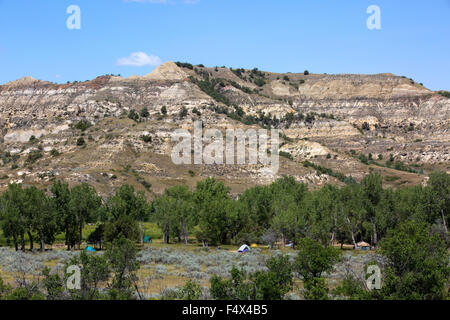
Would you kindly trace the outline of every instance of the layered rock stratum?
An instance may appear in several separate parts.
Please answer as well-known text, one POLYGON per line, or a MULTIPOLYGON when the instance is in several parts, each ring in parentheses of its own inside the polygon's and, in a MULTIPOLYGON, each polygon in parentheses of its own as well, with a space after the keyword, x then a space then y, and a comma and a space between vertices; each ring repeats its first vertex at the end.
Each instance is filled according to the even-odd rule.
POLYGON ((123 182, 130 183, 147 192, 150 197, 162 192, 165 187, 180 184, 194 186, 197 181, 208 176, 214 176, 226 182, 237 193, 252 185, 269 183, 283 174, 287 174, 314 187, 329 183, 338 184, 346 183, 342 176, 359 180, 372 169, 384 175, 387 186, 413 185, 425 182, 427 173, 433 170, 450 170, 450 100, 407 78, 391 74, 359 75, 344 74, 340 75, 294 73, 282 74, 254 70, 215 68, 168 62, 158 67, 150 75, 125 78, 118 76, 102 76, 90 81, 58 84, 26 77, 0 86, 0 187, 5 188, 10 181, 47 186, 55 179, 64 179, 72 183, 89 182, 106 195, 123 182), (171 135, 178 127, 193 131, 193 121, 202 121, 205 128, 240 128, 244 129, 274 126, 282 130, 281 150, 291 157, 280 157, 280 171, 273 173, 262 165, 174 165, 170 157, 172 147, 171 135), (129 116, 133 110, 138 114, 147 109, 148 114, 131 120, 129 116), (332 173, 305 165, 305 161, 329 169, 332 173), (85 128, 75 125, 80 122, 90 124, 85 128), (85 145, 77 145, 78 138, 83 138, 85 145), (361 162, 361 155, 374 160, 361 162), (394 160, 386 165, 388 159, 394 160))

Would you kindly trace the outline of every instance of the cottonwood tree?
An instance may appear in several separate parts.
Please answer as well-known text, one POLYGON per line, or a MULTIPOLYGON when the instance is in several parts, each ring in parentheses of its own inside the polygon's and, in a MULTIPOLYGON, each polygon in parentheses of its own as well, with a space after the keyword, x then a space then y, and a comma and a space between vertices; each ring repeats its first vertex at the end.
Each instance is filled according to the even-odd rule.
POLYGON ((194 214, 194 205, 191 192, 188 187, 180 186, 170 188, 166 189, 163 195, 155 200, 152 204, 152 208, 153 218, 156 222, 163 232, 163 241, 168 244, 171 236, 177 237, 180 242, 182 234, 185 243, 186 245, 190 227, 191 227, 194 214))
POLYGON ((2 221, 2 228, 4 236, 8 238, 11 238, 14 244, 16 251, 19 249, 18 246, 20 241, 22 251, 26 250, 25 249, 24 234, 25 230, 23 220, 23 213, 22 215, 24 199, 22 189, 20 185, 14 184, 10 184, 7 190, 2 193, 0 200, 0 214, 2 221))
POLYGON ((26 198, 22 185, 16 184, 9 184, 7 190, 2 195, 2 215, 4 222, 2 225, 5 236, 12 238, 17 250, 18 248, 17 244, 20 240, 21 251, 25 251, 25 239, 24 235, 27 230, 27 222, 28 220, 26 206, 26 198))
POLYGON ((108 198, 106 205, 106 210, 108 213, 108 222, 106 226, 107 231, 110 235, 109 238, 113 238, 117 236, 116 232, 127 231, 121 233, 127 238, 140 238, 141 244, 143 243, 143 230, 142 221, 148 218, 150 211, 150 207, 143 192, 139 192, 135 193, 133 186, 125 184, 115 191, 114 195, 108 198), (134 235, 131 233, 134 228, 134 224, 137 220, 139 222, 138 235, 134 235))
POLYGON ((439 213, 440 213, 442 224, 446 233, 448 233, 448 213, 450 210, 450 175, 444 172, 434 172, 430 174, 430 178, 428 184, 431 188, 433 196, 435 197, 439 213))
POLYGON ((356 248, 356 239, 361 233, 363 223, 366 216, 366 212, 363 203, 363 198, 362 191, 359 185, 355 184, 352 184, 341 189, 339 195, 337 207, 340 212, 340 216, 344 221, 344 230, 347 230, 350 235, 352 243, 356 248))
POLYGON ((262 236, 265 230, 269 229, 272 216, 271 204, 273 199, 271 190, 266 186, 256 186, 248 189, 240 196, 238 201, 242 204, 243 212, 241 216, 241 223, 243 223, 245 228, 245 232, 254 234, 258 237, 262 236))
MULTIPOLYGON (((27 198, 27 209, 28 213, 27 215, 31 220, 30 222, 31 230, 37 234, 40 240, 40 251, 45 251, 45 243, 51 244, 54 242, 56 233, 59 231, 58 222, 55 208, 54 207, 54 202, 42 191, 33 186, 25 190, 27 198)), ((30 242, 32 242, 32 238, 30 234, 30 242)))
POLYGON ((229 196, 229 188, 222 183, 213 178, 209 178, 204 181, 198 182, 193 196, 195 205, 196 214, 195 218, 197 226, 196 231, 197 238, 205 245, 225 242, 227 238, 229 222, 227 210, 232 208, 231 200, 229 196))
POLYGON ((375 247, 378 241, 378 237, 376 223, 376 219, 377 207, 381 199, 383 190, 382 187, 382 176, 378 173, 372 173, 363 178, 361 184, 365 198, 365 207, 370 223, 372 227, 372 243, 375 247))
POLYGON ((71 193, 68 184, 58 180, 59 181, 54 182, 50 189, 53 195, 52 201, 53 201, 60 228, 65 234, 65 243, 67 246, 67 250, 73 248, 78 240, 77 223, 76 217, 73 210, 70 210, 71 193))
POLYGON ((95 189, 86 183, 76 186, 72 189, 70 193, 69 210, 71 211, 77 222, 78 229, 79 233, 78 240, 78 250, 82 249, 81 248, 82 234, 82 230, 85 223, 92 222, 95 215, 97 211, 101 205, 101 199, 98 195, 95 189))
POLYGON ((152 204, 154 214, 154 218, 158 226, 162 230, 163 234, 163 239, 164 243, 168 244, 170 240, 171 231, 173 227, 177 224, 176 214, 177 208, 177 203, 176 199, 165 194, 155 200, 152 204))

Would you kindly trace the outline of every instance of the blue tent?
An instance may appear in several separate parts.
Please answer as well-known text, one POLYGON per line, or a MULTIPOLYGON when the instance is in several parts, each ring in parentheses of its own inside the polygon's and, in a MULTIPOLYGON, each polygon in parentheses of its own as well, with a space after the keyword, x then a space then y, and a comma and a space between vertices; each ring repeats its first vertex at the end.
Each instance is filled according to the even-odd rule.
POLYGON ((92 252, 96 252, 96 250, 90 246, 87 246, 85 249, 85 251, 92 252))
POLYGON ((143 240, 144 243, 152 243, 152 240, 149 236, 145 236, 143 240))

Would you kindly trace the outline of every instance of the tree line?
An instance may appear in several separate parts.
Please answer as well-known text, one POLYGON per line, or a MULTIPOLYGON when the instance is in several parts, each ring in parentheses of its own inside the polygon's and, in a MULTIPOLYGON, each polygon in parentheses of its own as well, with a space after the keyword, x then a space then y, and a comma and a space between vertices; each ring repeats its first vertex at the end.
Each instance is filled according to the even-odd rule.
POLYGON ((194 191, 184 186, 178 186, 167 189, 164 194, 151 203, 151 217, 158 223, 164 234, 164 240, 168 243, 171 236, 186 243, 189 236, 194 236, 205 245, 211 244, 274 243, 279 239, 284 244, 290 240, 295 246, 299 238, 309 238, 319 241, 322 245, 327 246, 335 242, 356 244, 360 241, 368 241, 374 246, 386 235, 388 231, 403 222, 412 220, 418 223, 426 223, 447 236, 448 215, 450 207, 450 176, 443 172, 431 173, 427 186, 406 187, 399 189, 383 188, 381 176, 377 173, 368 174, 360 183, 353 183, 341 188, 329 184, 317 190, 308 190, 307 185, 298 182, 292 177, 282 177, 269 185, 250 188, 236 198, 230 196, 229 189, 222 183, 212 178, 199 182, 194 191))
POLYGON ((132 186, 124 185, 117 189, 113 195, 103 200, 94 188, 85 183, 69 188, 69 184, 56 180, 47 192, 34 186, 24 188, 18 184, 10 184, 0 197, 0 217, 2 230, 5 237, 14 245, 15 249, 25 251, 25 234, 28 235, 30 249, 33 250, 35 237, 39 238, 41 252, 45 249, 45 244, 53 245, 57 234, 64 233, 66 246, 68 250, 75 248, 80 249, 83 236, 83 228, 88 223, 101 222, 96 229, 88 238, 93 242, 101 242, 106 241, 111 242, 122 235, 129 240, 139 240, 140 234, 142 240, 142 221, 148 219, 150 205, 145 197, 144 192, 136 192, 132 186))
POLYGON ((306 184, 297 182, 294 178, 285 176, 266 186, 252 187, 236 197, 231 196, 229 188, 213 177, 199 182, 193 191, 186 186, 177 186, 166 189, 164 194, 148 202, 144 193, 135 191, 133 187, 125 184, 106 199, 102 199, 94 188, 85 183, 69 188, 67 183, 55 181, 46 192, 35 187, 24 188, 17 184, 10 184, 0 197, 0 217, 3 234, 17 250, 25 250, 25 234, 32 250, 36 239, 40 242, 40 250, 45 250, 45 244, 53 244, 57 234, 64 233, 67 249, 80 248, 83 236, 83 229, 86 224, 97 222, 97 228, 88 238, 90 242, 109 242, 121 236, 134 241, 143 241, 143 221, 155 221, 162 231, 164 242, 178 241, 186 243, 194 237, 205 246, 222 244, 263 243, 272 245, 279 241, 283 243, 292 242, 294 247, 301 238, 313 239, 326 246, 336 243, 351 243, 356 246, 358 241, 365 241, 376 247, 378 243, 390 230, 407 221, 427 224, 448 238, 448 220, 450 204, 450 176, 443 172, 431 173, 426 187, 421 185, 397 189, 383 188, 381 176, 377 173, 368 174, 360 183, 352 183, 341 188, 327 185, 315 190, 309 190, 306 184))

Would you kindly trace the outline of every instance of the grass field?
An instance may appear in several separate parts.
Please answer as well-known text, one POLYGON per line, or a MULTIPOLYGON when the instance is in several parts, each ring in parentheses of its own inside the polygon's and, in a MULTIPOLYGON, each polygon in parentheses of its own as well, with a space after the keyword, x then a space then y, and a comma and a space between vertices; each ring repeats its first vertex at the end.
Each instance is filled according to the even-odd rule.
MULTIPOLYGON (((270 249, 266 246, 262 245, 248 253, 237 253, 238 245, 223 245, 216 247, 203 248, 202 244, 197 242, 194 238, 190 238, 188 244, 175 242, 168 244, 163 242, 162 233, 156 224, 147 222, 143 224, 145 235, 152 237, 152 243, 147 243, 139 249, 138 260, 141 266, 138 272, 140 290, 149 298, 161 298, 167 292, 176 287, 182 286, 189 280, 195 280, 208 292, 210 277, 215 274, 227 278, 232 267, 242 268, 249 273, 265 269, 265 262, 270 256, 282 253, 287 254, 293 259, 296 251, 289 247, 270 249)), ((15 252, 11 246, 7 247, 7 242, 0 231, 0 276, 4 281, 13 285, 23 269, 28 270, 26 277, 29 280, 42 280, 41 272, 44 266, 49 267, 55 272, 63 272, 64 263, 81 251, 66 251, 64 244, 64 233, 57 235, 55 244, 46 246, 47 252, 15 252)), ((365 263, 372 259, 373 252, 350 250, 342 250, 343 255, 353 262, 355 270, 362 270, 365 263)), ((327 278, 330 288, 336 287, 344 275, 344 265, 336 266, 336 271, 327 278)), ((303 284, 301 280, 295 279, 294 286, 290 298, 297 299, 303 284)), ((96 225, 86 225, 83 230, 83 249, 88 245, 85 241, 90 233, 95 230, 96 225)), ((35 243, 35 249, 40 244, 35 243)))

